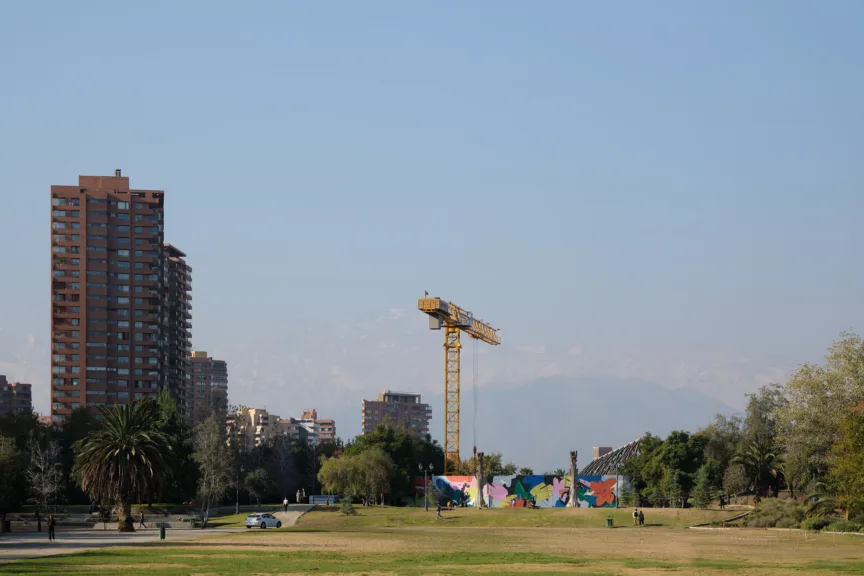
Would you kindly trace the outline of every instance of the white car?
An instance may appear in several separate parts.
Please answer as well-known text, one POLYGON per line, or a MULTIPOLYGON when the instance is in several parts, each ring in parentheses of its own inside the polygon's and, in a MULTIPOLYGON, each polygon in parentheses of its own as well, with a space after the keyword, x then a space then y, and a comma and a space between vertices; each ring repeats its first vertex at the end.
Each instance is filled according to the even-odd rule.
POLYGON ((246 528, 258 527, 262 529, 269 527, 281 528, 282 524, 280 520, 271 514, 267 513, 259 513, 257 514, 251 514, 246 518, 245 523, 246 528))

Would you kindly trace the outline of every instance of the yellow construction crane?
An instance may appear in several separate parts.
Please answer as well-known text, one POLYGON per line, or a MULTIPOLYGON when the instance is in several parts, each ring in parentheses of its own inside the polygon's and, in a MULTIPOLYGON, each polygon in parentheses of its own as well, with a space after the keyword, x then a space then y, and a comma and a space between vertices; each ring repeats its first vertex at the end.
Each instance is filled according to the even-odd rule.
POLYGON ((430 298, 427 291, 422 299, 418 299, 418 309, 429 315, 429 328, 433 330, 445 329, 444 347, 445 351, 445 396, 444 475, 458 473, 460 458, 460 353, 461 349, 460 334, 463 331, 472 338, 495 346, 501 343, 497 330, 484 322, 474 318, 473 314, 453 304, 436 297, 430 298))

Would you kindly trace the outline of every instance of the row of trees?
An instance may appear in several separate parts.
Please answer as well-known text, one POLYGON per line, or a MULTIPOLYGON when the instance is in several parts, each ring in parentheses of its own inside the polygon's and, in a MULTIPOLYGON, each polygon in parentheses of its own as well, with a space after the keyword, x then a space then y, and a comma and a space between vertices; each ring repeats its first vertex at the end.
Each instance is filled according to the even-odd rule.
POLYGON ((400 505, 411 503, 418 493, 414 480, 424 474, 440 474, 444 456, 441 445, 429 437, 417 438, 405 430, 380 425, 373 433, 357 437, 354 442, 346 445, 342 453, 322 458, 321 467, 318 478, 325 493, 340 495, 346 503, 360 498, 365 504, 384 503, 400 505))
POLYGON ((171 394, 164 390, 155 401, 145 400, 126 405, 100 406, 95 414, 83 409, 74 411, 67 425, 56 427, 43 425, 32 415, 11 414, 0 419, 0 519, 29 503, 45 513, 61 504, 88 504, 93 498, 105 511, 116 510, 120 531, 132 530, 131 508, 134 503, 150 505, 155 502, 190 502, 197 498, 205 525, 211 509, 232 492, 238 500, 241 494, 249 501, 279 501, 296 490, 312 488, 318 469, 315 454, 332 455, 341 449, 339 443, 312 448, 305 442, 292 442, 282 436, 270 444, 247 451, 240 450, 235 438, 228 431, 232 422, 216 411, 193 429, 183 424, 171 394))
POLYGON ((639 456, 628 461, 619 472, 631 478, 638 498, 656 506, 680 505, 688 501, 703 507, 720 494, 752 493, 757 499, 774 496, 785 490, 793 498, 805 496, 812 502, 819 501, 819 514, 838 509, 849 515, 864 514, 864 342, 858 335, 845 333, 830 348, 822 365, 806 364, 797 369, 785 384, 772 384, 749 396, 744 418, 717 416, 711 425, 693 434, 677 430, 664 439, 647 434, 641 441, 639 456))

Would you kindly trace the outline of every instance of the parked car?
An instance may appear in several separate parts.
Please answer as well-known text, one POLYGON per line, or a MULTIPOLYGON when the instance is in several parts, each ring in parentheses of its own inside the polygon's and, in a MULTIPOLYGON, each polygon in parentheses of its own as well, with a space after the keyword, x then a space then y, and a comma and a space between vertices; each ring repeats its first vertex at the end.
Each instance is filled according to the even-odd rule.
POLYGON ((256 514, 251 514, 246 518, 245 523, 246 528, 258 527, 262 529, 269 527, 281 528, 282 524, 280 520, 271 514, 267 513, 258 513, 256 514))

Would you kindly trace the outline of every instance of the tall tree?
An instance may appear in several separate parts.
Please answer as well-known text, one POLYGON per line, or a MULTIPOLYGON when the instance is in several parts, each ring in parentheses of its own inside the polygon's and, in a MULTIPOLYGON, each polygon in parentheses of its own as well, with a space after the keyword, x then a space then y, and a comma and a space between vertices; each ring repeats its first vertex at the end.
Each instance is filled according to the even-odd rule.
POLYGON ((750 444, 746 446, 733 458, 733 462, 743 465, 752 484, 755 493, 760 496, 764 495, 770 478, 774 478, 777 483, 781 477, 779 470, 780 459, 776 452, 776 446, 768 439, 756 436, 750 444))
POLYGON ((0 527, 5 526, 3 522, 6 518, 7 513, 15 509, 23 503, 21 487, 23 463, 22 454, 12 438, 0 436, 0 484, 0 527))
POLYGON ((829 474, 829 481, 837 506, 845 511, 847 521, 851 515, 864 513, 864 401, 850 411, 840 422, 838 438, 833 445, 829 455, 829 462, 831 466, 829 474))
POLYGON ((691 494, 693 504, 698 507, 703 509, 711 503, 712 497, 712 489, 709 469, 707 465, 704 465, 697 471, 695 484, 691 494))
POLYGON ((75 467, 81 487, 98 502, 118 502, 118 530, 122 532, 134 532, 134 524, 131 514, 131 503, 135 497, 141 498, 158 491, 165 480, 168 471, 165 456, 172 454, 172 448, 167 438, 158 428, 159 410, 157 405, 148 398, 125 405, 98 406, 101 423, 89 436, 75 444, 76 460, 75 467))
POLYGON ((864 401, 864 341, 855 334, 843 333, 827 352, 825 365, 805 364, 794 373, 786 385, 786 396, 788 400, 779 411, 782 439, 787 455, 787 473, 801 486, 815 478, 824 478, 830 465, 829 454, 838 436, 841 419, 855 406, 864 401))
POLYGON ((727 494, 736 495, 746 492, 750 485, 750 481, 744 466, 738 463, 732 463, 727 468, 724 474, 722 487, 727 494))
POLYGON ((202 527, 206 527, 209 517, 210 508, 216 505, 224 497, 232 483, 232 468, 233 458, 229 453, 228 445, 225 431, 226 429, 224 419, 214 413, 198 425, 195 430, 193 460, 198 464, 200 471, 198 490, 202 508, 202 527))
MULTIPOLYGON (((390 488, 390 478, 394 470, 394 465, 392 460, 380 447, 373 447, 356 456, 358 464, 365 474, 365 482, 368 494, 380 496, 380 501, 383 505, 385 496, 390 488)), ((367 502, 371 502, 373 498, 369 498, 367 494, 367 502)))
POLYGON ((265 468, 257 468, 247 473, 243 481, 244 488, 251 498, 255 499, 258 506, 260 506, 262 496, 265 495, 271 484, 269 476, 265 468))
POLYGON ((38 509, 47 512, 51 504, 57 505, 58 493, 62 490, 64 474, 61 459, 61 450, 57 441, 46 441, 42 444, 31 434, 29 465, 25 472, 26 477, 32 496, 31 501, 35 503, 38 509))

